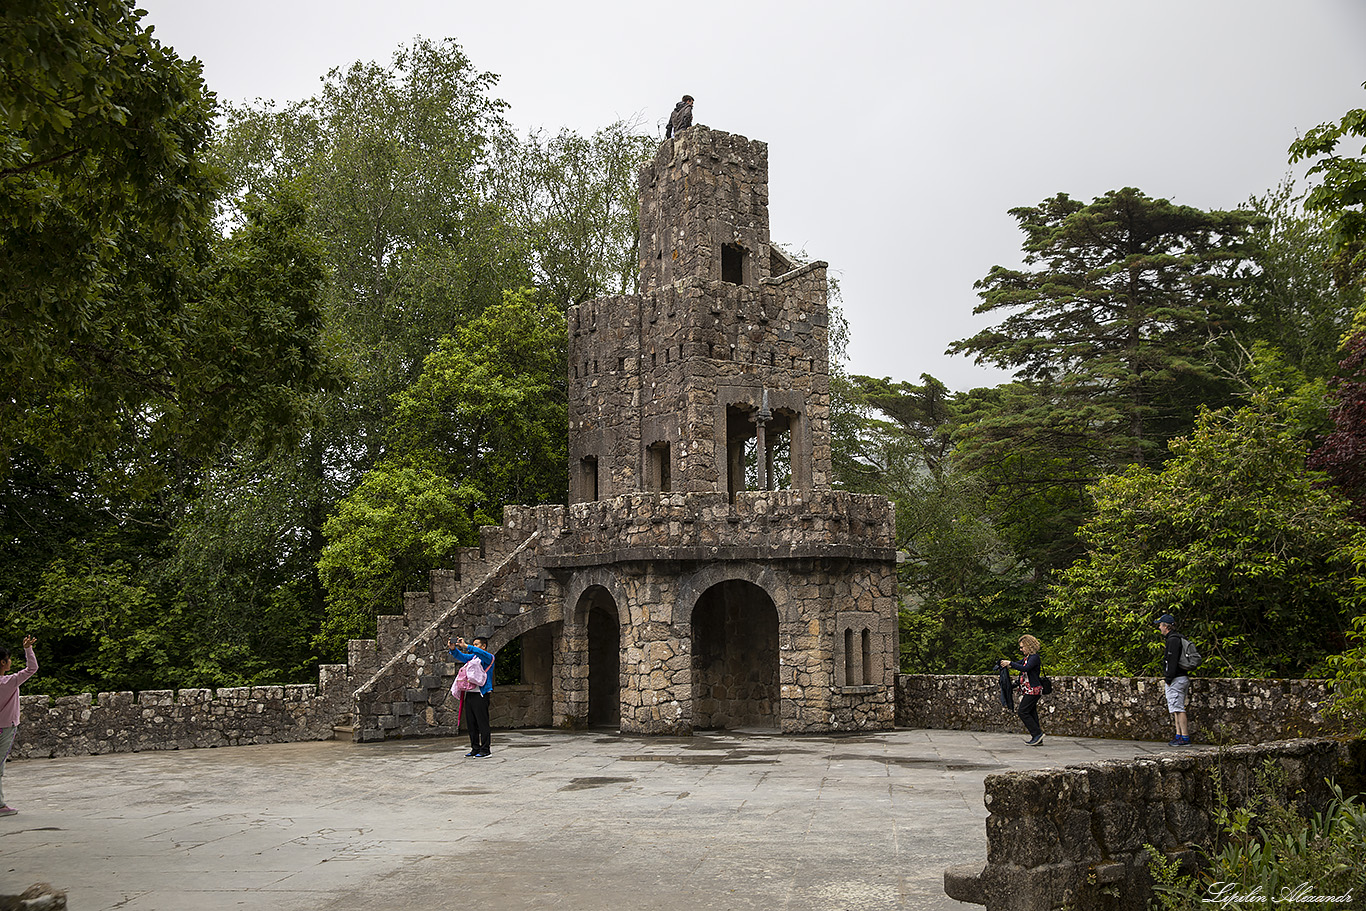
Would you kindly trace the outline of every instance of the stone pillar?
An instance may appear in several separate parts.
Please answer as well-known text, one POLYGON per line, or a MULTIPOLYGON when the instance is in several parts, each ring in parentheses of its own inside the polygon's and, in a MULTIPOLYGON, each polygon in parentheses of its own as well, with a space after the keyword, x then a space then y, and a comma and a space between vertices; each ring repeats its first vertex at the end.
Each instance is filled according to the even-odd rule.
POLYGON ((554 645, 554 664, 552 685, 552 719, 555 727, 572 729, 586 726, 588 718, 588 637, 586 628, 572 610, 566 610, 561 635, 554 645))

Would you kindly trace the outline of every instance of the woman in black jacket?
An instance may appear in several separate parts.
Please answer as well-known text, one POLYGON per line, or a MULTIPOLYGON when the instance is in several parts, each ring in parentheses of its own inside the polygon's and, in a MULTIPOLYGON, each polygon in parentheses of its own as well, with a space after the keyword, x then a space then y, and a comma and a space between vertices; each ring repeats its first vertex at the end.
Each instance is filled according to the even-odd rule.
POLYGON ((1018 686, 1022 693, 1018 713, 1031 737, 1026 744, 1035 747, 1043 742, 1043 734, 1037 713, 1037 703, 1043 692, 1042 684, 1040 678, 1041 673, 1040 642, 1031 635, 1023 635, 1018 644, 1024 656, 1023 661, 1011 661, 1002 658, 999 665, 1021 671, 1018 686))

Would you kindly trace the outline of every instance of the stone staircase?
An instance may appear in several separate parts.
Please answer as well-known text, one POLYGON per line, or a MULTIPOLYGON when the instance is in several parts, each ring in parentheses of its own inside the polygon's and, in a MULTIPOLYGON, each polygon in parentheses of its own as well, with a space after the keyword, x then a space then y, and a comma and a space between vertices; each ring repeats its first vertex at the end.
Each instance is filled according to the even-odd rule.
POLYGON ((359 742, 415 736, 448 736, 456 734, 457 704, 448 692, 457 668, 446 647, 447 640, 478 635, 489 637, 495 651, 500 645, 498 632, 545 603, 547 591, 556 585, 539 560, 546 536, 535 520, 539 511, 555 506, 517 512, 522 521, 511 520, 503 525, 480 528, 480 546, 459 549, 457 568, 432 571, 430 591, 405 593, 403 614, 377 617, 377 638, 349 642, 349 676, 354 686, 352 718, 339 720, 336 734, 359 742))

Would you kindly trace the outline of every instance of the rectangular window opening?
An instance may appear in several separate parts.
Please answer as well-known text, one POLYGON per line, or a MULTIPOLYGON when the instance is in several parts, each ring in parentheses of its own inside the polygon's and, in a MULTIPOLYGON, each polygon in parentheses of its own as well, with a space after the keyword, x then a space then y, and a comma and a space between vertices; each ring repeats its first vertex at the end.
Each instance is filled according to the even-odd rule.
POLYGON ((648 449, 651 488, 660 492, 671 492, 671 469, 670 446, 667 442, 658 442, 651 445, 648 449))
POLYGON ((599 497, 598 468, 598 459, 594 456, 587 456, 580 461, 580 482, 581 502, 596 501, 599 497))
POLYGON ((745 284, 745 267, 746 253, 743 247, 737 244, 723 244, 721 251, 721 279, 726 282, 737 285, 745 284))
POLYGON ((844 686, 852 685, 857 678, 854 665, 855 657, 853 633, 853 629, 848 628, 844 629, 844 686))

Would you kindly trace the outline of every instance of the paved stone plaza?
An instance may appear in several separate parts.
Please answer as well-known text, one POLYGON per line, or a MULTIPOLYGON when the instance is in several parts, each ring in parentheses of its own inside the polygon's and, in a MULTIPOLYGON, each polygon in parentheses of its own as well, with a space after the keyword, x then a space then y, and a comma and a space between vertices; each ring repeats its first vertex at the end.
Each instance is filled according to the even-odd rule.
POLYGON ((1025 747, 1023 734, 901 730, 866 735, 787 737, 727 733, 672 739, 534 730, 496 734, 491 759, 464 759, 464 740, 434 739, 359 745, 337 741, 10 762, 5 775, 6 796, 22 813, 0 820, 0 894, 15 894, 42 880, 68 891, 72 910, 185 911, 237 908, 450 910, 470 899, 483 909, 879 909, 969 909, 942 894, 942 869, 952 864, 985 859, 983 781, 989 773, 1167 752, 1160 744, 1050 737, 1042 748, 1025 747))

